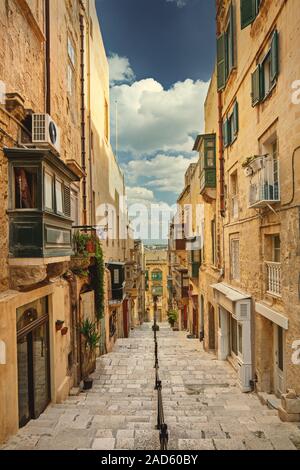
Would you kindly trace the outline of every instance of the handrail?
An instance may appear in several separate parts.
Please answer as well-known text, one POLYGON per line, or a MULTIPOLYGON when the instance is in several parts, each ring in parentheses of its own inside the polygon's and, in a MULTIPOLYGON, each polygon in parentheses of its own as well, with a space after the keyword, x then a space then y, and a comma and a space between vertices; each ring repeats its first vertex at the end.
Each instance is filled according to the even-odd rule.
POLYGON ((162 382, 159 377, 159 368, 158 351, 157 332, 159 328, 157 324, 157 297, 154 297, 154 323, 152 328, 154 333, 154 340, 155 366, 154 364, 155 372, 155 389, 157 392, 157 424, 156 428, 160 431, 159 435, 160 441, 160 450, 168 450, 168 441, 169 437, 167 424, 165 423, 163 406, 162 389, 162 382))

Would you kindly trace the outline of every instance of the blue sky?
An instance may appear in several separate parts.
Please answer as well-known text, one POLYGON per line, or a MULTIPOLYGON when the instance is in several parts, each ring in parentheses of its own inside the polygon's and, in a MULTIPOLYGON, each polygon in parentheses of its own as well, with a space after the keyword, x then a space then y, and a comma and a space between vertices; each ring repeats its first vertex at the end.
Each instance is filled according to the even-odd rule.
POLYGON ((197 133, 203 132, 203 106, 215 60, 215 0, 96 0, 102 34, 110 66, 111 90, 111 144, 115 150, 115 102, 118 102, 118 137, 119 143, 118 158, 125 175, 128 191, 129 203, 155 203, 173 205, 183 188, 185 172, 189 164, 197 158, 192 151, 193 143, 197 133))

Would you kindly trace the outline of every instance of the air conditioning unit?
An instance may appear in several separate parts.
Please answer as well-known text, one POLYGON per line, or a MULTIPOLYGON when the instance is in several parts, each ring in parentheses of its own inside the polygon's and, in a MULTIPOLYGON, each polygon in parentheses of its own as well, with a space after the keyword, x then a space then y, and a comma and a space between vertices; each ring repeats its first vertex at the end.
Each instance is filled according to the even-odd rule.
POLYGON ((60 153, 60 132, 59 128, 56 124, 52 119, 50 115, 46 114, 32 114, 32 142, 36 144, 47 144, 51 146, 56 152, 60 153))
POLYGON ((244 170, 245 176, 248 177, 252 176, 253 174, 253 169, 251 167, 247 166, 244 170))
POLYGON ((237 302, 236 306, 236 310, 235 315, 238 322, 249 321, 250 321, 251 315, 251 300, 243 300, 245 301, 241 301, 237 302))

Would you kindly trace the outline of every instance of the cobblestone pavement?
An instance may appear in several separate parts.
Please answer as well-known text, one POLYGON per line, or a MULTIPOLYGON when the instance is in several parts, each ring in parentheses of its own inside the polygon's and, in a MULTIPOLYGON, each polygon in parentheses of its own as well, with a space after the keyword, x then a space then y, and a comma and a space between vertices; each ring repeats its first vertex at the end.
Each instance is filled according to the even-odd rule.
MULTIPOLYGON (((198 340, 188 340, 185 332, 173 332, 166 325, 162 325, 158 334, 160 369, 160 374, 163 385, 163 396, 165 419, 170 431, 169 449, 191 450, 290 449, 300 449, 300 425, 283 423, 278 419, 276 411, 269 409, 261 404, 255 394, 242 394, 238 387, 235 373, 228 363, 217 361, 214 356, 203 352, 201 344, 198 340)), ((70 398, 63 404, 49 406, 39 419, 31 421, 2 448, 6 449, 94 449, 99 450, 126 449, 159 449, 158 433, 155 429, 156 419, 156 393, 154 389, 154 342, 150 324, 146 324, 132 333, 130 339, 119 339, 113 352, 98 359, 92 391, 70 398)))

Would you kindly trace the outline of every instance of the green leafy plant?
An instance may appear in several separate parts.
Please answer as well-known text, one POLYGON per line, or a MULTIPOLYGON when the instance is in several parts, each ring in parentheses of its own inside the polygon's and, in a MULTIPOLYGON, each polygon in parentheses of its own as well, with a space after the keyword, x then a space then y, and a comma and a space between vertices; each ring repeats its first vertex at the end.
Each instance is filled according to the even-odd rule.
POLYGON ((104 315, 104 301, 105 297, 104 288, 104 279, 105 269, 104 264, 103 251, 99 240, 96 238, 95 245, 95 260, 94 265, 90 267, 91 275, 91 281, 92 287, 95 293, 95 302, 96 314, 98 321, 102 319, 104 315))
POLYGON ((98 346, 101 336, 98 334, 97 329, 97 324, 93 322, 92 322, 88 319, 86 319, 82 324, 80 331, 81 333, 85 339, 85 346, 90 352, 94 352, 98 346))
POLYGON ((175 324, 178 320, 178 312, 176 310, 172 309, 170 310, 169 310, 167 314, 168 318, 168 321, 171 326, 174 327, 175 324))
POLYGON ((75 252, 80 255, 85 257, 89 255, 86 249, 87 243, 91 240, 91 236, 89 234, 80 232, 81 231, 78 231, 74 233, 73 237, 73 241, 75 249, 75 252))

